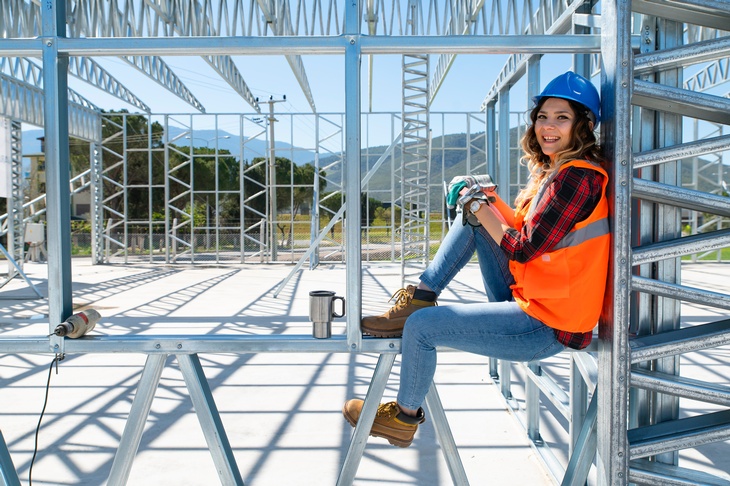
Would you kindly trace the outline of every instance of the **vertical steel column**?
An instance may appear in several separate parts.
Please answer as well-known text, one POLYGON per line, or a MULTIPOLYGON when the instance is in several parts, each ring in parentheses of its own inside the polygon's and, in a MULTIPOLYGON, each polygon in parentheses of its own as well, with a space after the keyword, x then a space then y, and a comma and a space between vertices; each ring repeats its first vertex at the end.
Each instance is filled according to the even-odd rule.
MULTIPOLYGON (((573 71, 589 79, 591 78, 591 54, 573 54, 573 71)), ((571 29, 573 35, 591 34, 591 28, 586 26, 578 25, 574 24, 571 29)), ((578 7, 576 10, 576 14, 591 15, 592 6, 592 2, 586 2, 578 7)))
POLYGON ((628 458, 627 419, 629 366, 630 360, 628 342, 629 303, 631 268, 631 211, 631 133, 630 128, 632 76, 631 25, 631 0, 609 0, 602 3, 601 51, 603 60, 601 76, 602 111, 601 138, 607 158, 611 163, 609 168, 610 208, 610 220, 612 231, 612 251, 604 310, 599 323, 599 371, 597 441, 598 484, 603 485, 626 484, 628 479, 628 458))
MULTIPOLYGON (((528 376, 525 385, 525 395, 526 415, 527 421, 526 426, 528 438, 536 443, 542 443, 542 439, 540 435, 540 390, 536 382, 528 376)), ((542 376, 542 370, 539 360, 527 363, 528 368, 537 376, 542 376)))
MULTIPOLYGON (((528 438, 536 443, 542 443, 542 439, 540 433, 540 390, 534 380, 528 378, 525 385, 526 417, 526 426, 528 438)), ((540 93, 540 57, 532 56, 528 59, 527 68, 527 101, 528 111, 532 109, 533 104, 532 99, 540 93)), ((537 376, 541 376, 542 370, 539 361, 527 363, 527 367, 537 376)), ((519 176, 514 182, 517 186, 520 184, 519 176)))
POLYGON ((270 237, 269 241, 271 261, 277 262, 278 257, 277 253, 278 247, 278 237, 276 229, 277 213, 278 213, 277 202, 277 190, 276 167, 275 149, 274 128, 274 123, 277 121, 274 114, 274 100, 269 100, 269 115, 268 119, 269 127, 269 142, 268 173, 268 191, 267 191, 269 202, 268 208, 269 228, 270 237))
MULTIPOLYGON (((571 353, 570 362, 569 390, 571 419, 569 423, 569 458, 575 453, 586 454, 581 450, 576 448, 585 420, 588 404, 588 388, 579 370, 574 357, 575 353, 571 353)), ((591 54, 574 54, 573 59, 573 71, 581 75, 587 79, 591 79, 591 54)), ((590 34, 590 28, 573 24, 572 31, 574 35, 590 34)), ((576 11, 587 15, 591 15, 591 4, 584 4, 576 11)), ((593 453, 595 450, 595 435, 593 439, 593 453)), ((595 415, 595 398, 593 402, 595 415)))
POLYGON ((239 232, 240 246, 240 262, 241 264, 245 263, 246 230, 245 211, 245 203, 244 182, 245 178, 244 169, 244 130, 246 118, 242 115, 239 118, 239 151, 240 157, 238 157, 239 206, 240 210, 239 232))
POLYGON ((102 134, 99 134, 97 140, 90 144, 90 177, 91 217, 92 227, 91 231, 92 243, 92 264, 100 264, 104 263, 104 247, 103 243, 104 221, 102 172, 101 145, 102 134))
MULTIPOLYGON (((45 144, 47 192, 48 286, 49 314, 49 333, 72 312, 71 279, 71 245, 68 227, 70 221, 68 102, 67 89, 68 73, 68 56, 59 54, 56 40, 65 37, 66 27, 66 2, 62 0, 49 0, 43 4, 42 16, 44 109, 45 144)), ((57 340, 51 337, 52 345, 57 340)))
MULTIPOLYGON (((647 312, 655 312, 656 321, 652 333, 660 333, 680 328, 680 301, 672 298, 653 295, 653 304, 647 312)), ((681 237, 681 209, 670 205, 655 205, 656 221, 652 226, 657 242, 681 237)), ((674 113, 660 112, 658 116, 658 125, 655 131, 658 148, 676 145, 682 143, 682 116, 674 113)), ((679 398, 668 394, 652 393, 652 424, 679 418, 679 398)), ((660 50, 676 47, 683 43, 683 24, 667 20, 659 22, 657 45, 660 50)), ((654 278, 663 282, 681 284, 681 259, 677 257, 656 262, 654 278)), ((681 187, 681 161, 674 161, 658 165, 655 169, 654 181, 681 187)), ((680 356, 672 356, 656 360, 653 370, 673 375, 679 375, 680 356)), ((662 84, 681 88, 683 84, 682 67, 675 69, 662 71, 658 76, 657 81, 662 84)), ((679 451, 673 451, 656 456, 657 462, 673 465, 679 465, 679 451)))
MULTIPOLYGON (((497 131, 496 108, 496 101, 493 97, 487 105, 485 111, 485 149, 486 153, 485 155, 487 167, 487 173, 492 176, 493 180, 497 180, 498 168, 498 144, 496 135, 497 131)), ((499 379, 499 371, 498 373, 499 360, 491 357, 488 360, 490 377, 495 381, 499 379)))
POLYGON ((533 105, 532 98, 540 94, 541 90, 540 84, 541 80, 540 75, 540 58, 536 56, 531 56, 527 63, 527 99, 528 113, 532 108, 533 105))
POLYGON ((360 17, 361 9, 359 0, 353 0, 347 3, 345 14, 345 36, 347 43, 345 54, 345 160, 343 174, 345 178, 345 197, 346 214, 345 227, 347 266, 346 264, 347 302, 347 341, 351 351, 359 351, 361 345, 362 335, 360 330, 362 286, 360 222, 361 164, 360 156, 361 144, 361 78, 360 17))
MULTIPOLYGON (((497 131, 496 108, 496 101, 493 97, 487 105, 485 111, 485 145, 487 169, 487 173, 492 176, 493 180, 497 180, 498 170, 498 144, 496 135, 497 131)), ((500 379, 498 369, 499 363, 498 359, 490 357, 488 359, 490 376, 495 382, 500 379)))
POLYGON ((315 139, 316 143, 315 147, 313 196, 310 235, 310 245, 314 245, 314 249, 309 259, 309 267, 311 271, 319 265, 319 243, 315 243, 320 231, 320 219, 321 215, 320 210, 320 116, 315 113, 315 139))
MULTIPOLYGON (((148 161, 148 171, 147 175, 148 191, 148 209, 148 241, 149 263, 153 263, 154 261, 153 255, 154 241, 154 229, 152 212, 154 207, 153 190, 153 182, 154 178, 153 171, 154 160, 153 141, 153 122, 151 116, 148 116, 147 127, 147 145, 148 151, 147 155, 148 161)), ((217 179, 217 163, 216 165, 216 181, 217 179)))
MULTIPOLYGON (((13 239, 14 229, 13 209, 15 205, 12 199, 12 191, 11 187, 13 158, 12 154, 11 131, 12 120, 8 117, 0 116, 0 172, 0 180, 4 184, 0 188, 0 197, 6 198, 8 215, 7 222, 7 250, 12 256, 14 237, 13 239)), ((7 261, 8 277, 5 282, 13 278, 14 274, 14 269, 11 261, 7 261)))
MULTIPOLYGON (((401 191, 402 223, 401 234, 402 242, 401 263, 403 284, 414 277, 408 269, 419 275, 428 263, 430 246, 429 235, 430 156, 429 89, 429 55, 403 54, 402 59, 402 124, 401 191)), ((420 2, 409 0, 407 14, 408 18, 407 27, 410 35, 417 35, 419 22, 421 17, 420 2)))
POLYGON ((8 216, 8 237, 7 241, 9 253, 21 269, 24 261, 24 232, 23 191, 22 156, 22 133, 20 121, 11 121, 10 126, 11 188, 11 193, 8 202, 7 212, 8 216))
MULTIPOLYGON (((656 114, 653 110, 632 107, 632 152, 637 153, 655 148, 656 114)), ((632 199, 632 227, 631 246, 636 247, 644 243, 648 244, 654 239, 653 230, 654 219, 652 202, 632 199)), ((652 333, 652 313, 653 297, 650 293, 638 292, 630 295, 630 314, 629 329, 633 335, 648 335, 652 333)), ((650 424, 651 419, 650 391, 633 387, 629 391, 628 429, 650 424)), ((656 18, 651 16, 641 16, 639 26, 641 37, 640 54, 655 52, 656 43, 656 18)), ((633 274, 645 278, 651 278, 654 272, 652 263, 640 265, 633 269, 633 274)), ((653 180, 654 166, 646 169, 639 168, 635 172, 635 177, 653 180)), ((650 362, 635 364, 634 369, 638 368, 649 370, 651 366, 650 362)), ((654 75, 646 75, 636 78, 644 80, 652 79, 654 75)))
POLYGON ((493 98, 487 105, 485 112, 485 117, 486 137, 485 144, 487 167, 487 173, 493 177, 493 180, 496 180, 498 163, 497 156, 498 158, 496 132, 497 134, 496 117, 496 102, 493 98))
POLYGON ((513 397, 511 393, 511 361, 505 360, 500 360, 499 363, 500 387, 500 390, 502 394, 507 400, 511 400, 513 397))
POLYGON ((123 218, 122 223, 123 231, 122 242, 123 246, 124 264, 128 263, 129 243, 129 208, 128 204, 129 200, 129 182, 128 173, 129 147, 128 128, 127 115, 123 115, 122 130, 123 155, 122 158, 122 176, 123 180, 122 184, 123 218))
POLYGON ((508 86, 500 90, 498 98, 499 106, 498 135, 498 163, 496 180, 499 186, 498 190, 500 197, 506 201, 513 201, 510 177, 510 87, 508 86))
MULTIPOLYGON (((168 264, 171 262, 171 253, 170 249, 173 244, 174 232, 173 234, 175 224, 171 213, 170 194, 170 151, 169 147, 170 139, 170 115, 164 117, 163 131, 164 155, 163 167, 164 165, 164 192, 165 206, 164 210, 165 254, 165 263, 168 264)), ((241 171, 240 183, 241 193, 243 199, 243 174, 241 171)), ((241 219, 243 225, 244 213, 244 207, 241 202, 241 219)), ((244 243, 242 237, 242 248, 244 243)))

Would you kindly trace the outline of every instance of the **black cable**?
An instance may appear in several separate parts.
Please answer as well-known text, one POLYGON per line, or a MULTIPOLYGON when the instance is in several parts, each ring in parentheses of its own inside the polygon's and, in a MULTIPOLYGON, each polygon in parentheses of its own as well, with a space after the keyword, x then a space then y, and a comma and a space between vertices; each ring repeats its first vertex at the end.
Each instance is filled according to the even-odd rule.
POLYGON ((36 458, 38 450, 38 438, 42 420, 47 406, 49 394, 51 376, 54 364, 55 364, 64 359, 64 355, 56 355, 50 365, 46 387, 44 402, 35 433, 35 439, 33 455, 31 460, 28 479, 29 479, 29 486, 32 486, 32 473, 34 462, 36 458))

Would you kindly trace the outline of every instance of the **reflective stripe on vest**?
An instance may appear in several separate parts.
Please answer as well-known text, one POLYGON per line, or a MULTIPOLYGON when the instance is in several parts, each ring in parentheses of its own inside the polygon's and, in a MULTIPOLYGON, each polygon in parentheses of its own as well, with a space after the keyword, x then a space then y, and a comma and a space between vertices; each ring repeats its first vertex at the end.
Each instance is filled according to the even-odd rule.
POLYGON ((557 245, 556 245, 549 251, 554 251, 560 249, 578 245, 590 239, 606 235, 610 233, 608 219, 604 218, 599 220, 595 221, 584 227, 573 231, 564 236, 557 245))

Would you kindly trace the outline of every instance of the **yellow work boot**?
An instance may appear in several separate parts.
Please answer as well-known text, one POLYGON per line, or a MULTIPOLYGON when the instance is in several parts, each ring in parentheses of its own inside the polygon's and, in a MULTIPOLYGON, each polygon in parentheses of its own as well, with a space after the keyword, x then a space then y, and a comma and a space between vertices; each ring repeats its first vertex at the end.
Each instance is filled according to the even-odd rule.
MULTIPOLYGON (((389 338, 402 336, 404 325, 407 318, 416 311, 428 307, 435 306, 437 302, 415 299, 414 294, 417 290, 415 285, 409 285, 407 288, 398 290, 390 299, 395 301, 395 305, 385 313, 379 316, 371 316, 363 317, 361 324, 361 330, 363 333, 377 337, 389 338)), ((433 295, 435 300, 435 294, 432 292, 427 292, 433 295)))
MULTIPOLYGON (((402 412, 397 403, 394 401, 379 405, 375 419, 370 432, 370 436, 385 438, 391 444, 400 447, 406 447, 410 446, 412 442, 419 425, 425 421, 425 415, 423 409, 419 407, 417 417, 413 417, 402 412)), ((343 411, 344 418, 355 428, 361 413, 363 404, 363 400, 357 399, 351 399, 344 404, 343 411)))

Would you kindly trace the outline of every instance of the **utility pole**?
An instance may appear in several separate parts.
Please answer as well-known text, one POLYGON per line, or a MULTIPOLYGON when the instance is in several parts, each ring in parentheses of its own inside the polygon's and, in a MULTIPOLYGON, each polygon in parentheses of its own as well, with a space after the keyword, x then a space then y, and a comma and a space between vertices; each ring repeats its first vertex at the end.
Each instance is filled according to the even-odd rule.
MULTIPOLYGON (((273 96, 270 96, 269 100, 264 103, 269 103, 269 114, 268 118, 269 132, 269 183, 268 187, 269 195, 269 215, 270 241, 271 261, 277 261, 277 251, 278 241, 276 230, 277 209, 276 194, 277 196, 276 183, 276 164, 275 151, 274 124, 277 120, 274 114, 274 107, 275 103, 286 101, 286 95, 280 100, 274 100, 273 96)), ((257 97, 256 101, 259 101, 257 97)))

